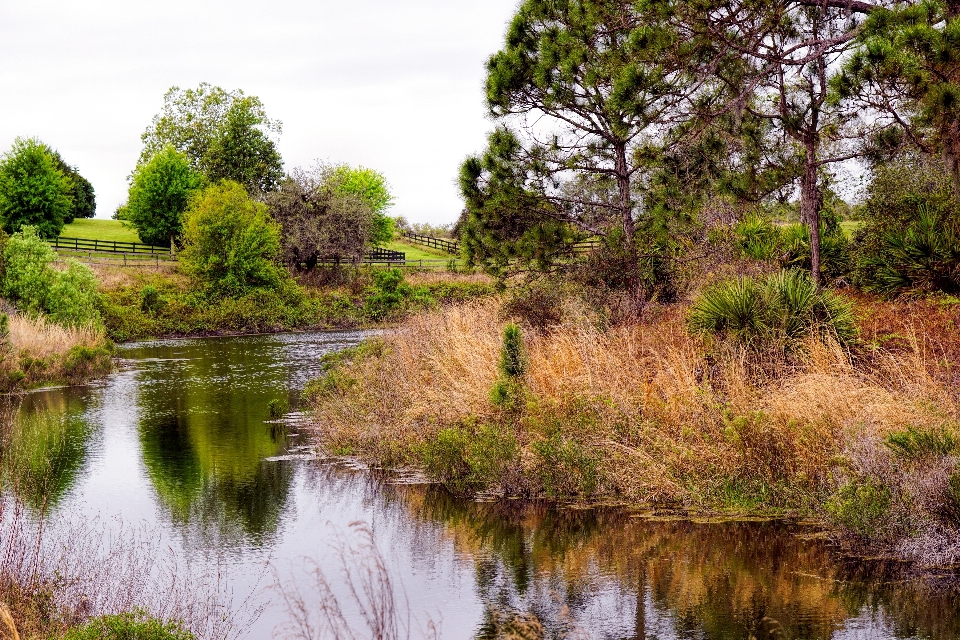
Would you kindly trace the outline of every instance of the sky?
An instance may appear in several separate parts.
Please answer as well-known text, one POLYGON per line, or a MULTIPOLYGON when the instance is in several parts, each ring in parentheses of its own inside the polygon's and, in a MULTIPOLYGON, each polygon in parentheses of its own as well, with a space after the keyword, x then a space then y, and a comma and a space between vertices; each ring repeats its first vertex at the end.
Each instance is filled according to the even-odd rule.
POLYGON ((95 185, 99 218, 109 218, 126 197, 127 179, 141 151, 140 136, 163 105, 163 96, 171 86, 194 87, 205 82, 261 97, 268 115, 284 123, 278 146, 288 170, 319 160, 371 167, 386 175, 397 201, 390 214, 433 224, 455 222, 462 207, 455 182, 460 161, 483 148, 486 133, 492 128, 483 104, 484 63, 500 46, 518 0, 355 0, 338 2, 331 0, 0 0, 0 151, 8 150, 17 136, 37 137, 57 151, 95 185))

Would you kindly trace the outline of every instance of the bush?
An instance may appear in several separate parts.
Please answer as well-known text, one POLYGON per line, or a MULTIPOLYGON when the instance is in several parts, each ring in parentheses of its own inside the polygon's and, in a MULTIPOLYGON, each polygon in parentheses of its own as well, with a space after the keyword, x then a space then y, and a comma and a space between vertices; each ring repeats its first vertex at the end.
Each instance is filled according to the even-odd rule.
POLYGON ((364 307, 365 314, 373 321, 379 322, 393 318, 414 307, 431 307, 435 302, 426 287, 412 287, 404 281, 404 277, 401 269, 393 269, 376 271, 373 275, 373 283, 368 292, 364 307))
POLYGON ((550 438, 536 442, 531 447, 539 459, 537 466, 537 473, 547 496, 554 498, 581 496, 589 496, 596 492, 599 485, 599 462, 595 454, 578 442, 564 438, 559 434, 555 434, 550 438))
POLYGON ((827 512, 834 522, 845 529, 863 537, 877 537, 882 531, 890 513, 892 500, 889 488, 872 480, 849 482, 839 489, 829 500, 826 505, 827 512))
POLYGON ((154 286, 149 284, 144 286, 141 292, 141 301, 140 308, 145 313, 154 313, 159 310, 162 305, 162 301, 159 290, 154 286))
POLYGON ((181 622, 164 622, 150 616, 144 610, 137 610, 131 613, 104 616, 92 619, 82 626, 69 630, 63 640, 195 640, 195 636, 183 627, 181 622))
POLYGON ((226 181, 207 188, 193 199, 184 217, 184 249, 180 258, 184 270, 205 286, 212 294, 236 297, 254 289, 277 289, 289 282, 289 275, 278 264, 280 253, 280 228, 268 215, 266 206, 251 199, 241 184, 226 181))
POLYGON ((760 214, 753 214, 746 217, 734 228, 735 240, 735 245, 738 251, 742 256, 757 260, 771 260, 778 257, 782 246, 780 229, 767 218, 760 214))
POLYGON ((49 266, 56 258, 56 254, 40 236, 34 227, 26 226, 9 238, 4 249, 5 277, 3 283, 3 295, 19 304, 24 311, 33 312, 43 311, 56 273, 49 266))
POLYGON ((826 334, 836 338, 844 346, 854 341, 858 334, 852 306, 830 291, 817 290, 809 276, 797 271, 780 271, 761 280, 746 278, 727 281, 704 290, 694 302, 689 319, 690 327, 694 332, 714 335, 757 346, 786 341, 793 341, 815 334, 826 334))
POLYGON ((960 443, 952 430, 944 427, 937 429, 919 429, 910 425, 905 431, 895 432, 888 435, 885 442, 886 446, 896 455, 902 458, 913 460, 917 460, 929 457, 935 457, 952 455, 960 447, 960 443))
MULTIPOLYGON (((850 257, 849 242, 838 225, 833 227, 824 225, 821 230, 821 274, 828 282, 846 277, 850 274, 850 257)), ((792 224, 781 229, 781 258, 780 263, 783 268, 800 269, 810 272, 812 264, 809 226, 802 224, 792 224)))
POLYGON ((937 164, 915 158, 908 158, 895 163, 878 167, 868 188, 862 214, 863 224, 855 236, 853 249, 856 281, 860 285, 887 295, 936 291, 960 292, 960 195, 955 192, 950 176, 937 164))
POLYGON ((99 300, 97 280, 92 270, 86 266, 71 260, 68 264, 67 270, 55 273, 44 307, 53 321, 64 326, 77 326, 102 325, 100 314, 97 308, 99 300))
POLYGON ((518 457, 517 443, 512 434, 505 433, 492 426, 482 426, 478 428, 454 427, 441 430, 434 439, 424 444, 421 450, 421 461, 427 472, 456 494, 469 493, 483 488, 501 476, 505 467, 518 457))

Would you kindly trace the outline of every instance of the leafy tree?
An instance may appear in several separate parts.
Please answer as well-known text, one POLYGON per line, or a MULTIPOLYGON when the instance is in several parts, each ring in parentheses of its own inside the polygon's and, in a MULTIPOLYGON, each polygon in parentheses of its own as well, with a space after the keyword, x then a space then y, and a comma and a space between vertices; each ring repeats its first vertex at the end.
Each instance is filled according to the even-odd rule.
POLYGON ((644 186, 652 171, 651 159, 660 156, 689 99, 688 51, 660 11, 659 3, 627 3, 613 0, 524 1, 508 29, 505 46, 487 62, 486 99, 491 115, 499 121, 484 155, 467 159, 460 172, 460 186, 467 206, 461 224, 465 249, 472 262, 499 273, 517 257, 542 269, 553 263, 572 242, 583 236, 601 237, 621 255, 626 287, 639 296, 641 253, 658 253, 649 237, 639 231, 650 222, 650 212, 644 208, 644 186))
POLYGON ((872 140, 874 153, 881 158, 907 143, 926 153, 941 152, 956 189, 960 193, 960 3, 956 0, 922 0, 879 8, 869 16, 859 34, 857 51, 845 62, 843 73, 833 82, 838 94, 854 100, 879 115, 889 117, 894 125, 872 140))
POLYGON ((393 238, 396 222, 385 213, 394 203, 394 199, 389 190, 389 186, 384 176, 376 171, 362 166, 355 168, 345 165, 333 167, 328 173, 328 180, 339 194, 357 198, 366 204, 373 213, 371 242, 376 246, 389 242, 393 238))
POLYGON ((203 186, 203 177, 192 168, 186 156, 168 145, 151 157, 146 163, 139 166, 133 174, 127 203, 122 209, 123 215, 137 230, 142 243, 160 246, 169 245, 174 252, 182 227, 182 216, 189 204, 191 196, 203 186))
POLYGON ((154 118, 151 125, 142 137, 144 145, 139 164, 144 164, 168 145, 185 154, 194 169, 206 175, 210 181, 231 180, 241 183, 252 193, 272 191, 283 177, 282 159, 270 134, 279 135, 283 129, 280 121, 268 119, 262 103, 256 96, 247 96, 240 90, 228 91, 203 82, 198 88, 184 90, 174 86, 165 94, 163 111, 154 118))
POLYGON ((267 201, 272 217, 281 225, 283 261, 292 267, 299 265, 311 270, 320 260, 338 263, 348 263, 362 259, 368 248, 374 243, 376 214, 368 201, 337 187, 336 170, 321 166, 310 172, 299 170, 282 182, 279 189, 268 196, 267 201))
POLYGON ((70 195, 73 200, 73 208, 64 220, 68 224, 77 218, 94 218, 96 213, 96 204, 95 191, 93 185, 79 173, 77 167, 68 165, 57 151, 53 151, 52 154, 57 166, 73 183, 70 195))
POLYGON ((269 217, 267 206, 251 199, 242 184, 225 181, 206 188, 194 198, 184 216, 183 249, 181 260, 184 270, 206 286, 215 295, 239 296, 255 288, 276 289, 288 280, 287 274, 278 264, 281 255, 280 226, 269 217))
POLYGON ((27 225, 34 226, 42 237, 50 239, 58 237, 67 219, 73 211, 74 202, 71 196, 75 186, 71 180, 57 165, 56 159, 48 147, 35 138, 17 138, 11 149, 0 161, 0 216, 5 232, 14 233, 27 225))

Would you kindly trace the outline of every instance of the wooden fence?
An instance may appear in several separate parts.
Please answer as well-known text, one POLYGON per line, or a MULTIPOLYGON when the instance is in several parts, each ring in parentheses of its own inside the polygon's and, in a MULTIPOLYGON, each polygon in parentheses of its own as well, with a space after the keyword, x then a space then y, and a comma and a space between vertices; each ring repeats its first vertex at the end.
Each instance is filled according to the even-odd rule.
POLYGON ((132 242, 112 241, 93 239, 58 237, 50 243, 56 249, 83 252, 110 253, 143 254, 155 255, 160 254, 170 254, 170 249, 166 247, 161 247, 132 242))
POLYGON ((407 238, 418 244, 447 252, 453 254, 459 254, 459 243, 455 241, 418 234, 410 231, 405 231, 401 234, 407 238))

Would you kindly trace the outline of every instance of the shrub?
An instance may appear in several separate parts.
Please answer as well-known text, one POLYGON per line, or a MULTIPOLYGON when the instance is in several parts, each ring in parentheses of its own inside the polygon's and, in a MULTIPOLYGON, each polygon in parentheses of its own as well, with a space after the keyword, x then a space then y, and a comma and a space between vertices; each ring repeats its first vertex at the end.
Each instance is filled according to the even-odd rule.
POLYGON ((761 345, 784 341, 792 341, 816 334, 829 334, 845 346, 857 338, 857 328, 852 306, 830 291, 817 290, 809 276, 797 271, 780 271, 761 280, 744 278, 727 281, 704 290, 694 302, 689 319, 691 329, 698 333, 713 334, 747 344, 761 345))
POLYGON ((434 438, 421 447, 421 461, 427 472, 455 493, 464 494, 483 488, 501 476, 505 467, 516 459, 519 450, 513 434, 505 433, 493 426, 483 426, 476 428, 459 426, 442 429, 434 438))
POLYGON ((491 400, 495 406, 509 409, 516 408, 523 397, 523 378, 527 371, 528 361, 521 330, 516 324, 511 323, 504 328, 503 343, 498 368, 500 375, 491 392, 491 400))
POLYGON ((43 311, 56 273, 48 266, 56 259, 56 254, 40 236, 34 227, 26 226, 9 238, 4 249, 4 260, 6 272, 3 284, 3 294, 21 306, 25 311, 36 312, 43 311))
POLYGON ((849 482, 831 496, 826 505, 827 512, 834 522, 845 529, 864 537, 879 537, 886 523, 891 507, 891 494, 889 488, 873 480, 849 482))
POLYGON ((863 224, 855 236, 853 252, 856 269, 855 277, 858 284, 888 295, 934 291, 960 291, 960 200, 948 173, 935 163, 916 158, 907 158, 894 163, 875 168, 862 211, 863 224))
POLYGON ((53 321, 64 326, 80 327, 93 325, 98 326, 103 324, 97 307, 99 300, 98 287, 96 277, 90 268, 72 260, 68 263, 67 270, 55 273, 44 307, 53 321))
POLYGON ((162 301, 159 290, 154 286, 149 284, 144 286, 141 292, 141 301, 140 308, 145 313, 156 313, 162 305, 162 301))
POLYGON ((896 455, 902 458, 913 460, 917 460, 929 457, 951 455, 960 448, 960 443, 952 430, 944 427, 937 429, 921 429, 911 426, 904 431, 895 432, 888 435, 885 442, 886 446, 896 455))
POLYGON ((116 615, 110 615, 94 618, 82 626, 69 630, 63 640, 194 640, 195 636, 183 627, 181 622, 164 622, 150 616, 147 612, 139 609, 133 612, 116 615))
POLYGON ((599 485, 599 462, 595 454, 578 442, 563 437, 555 433, 552 437, 534 443, 531 447, 538 458, 537 473, 545 493, 552 498, 583 496, 589 496, 596 492, 599 485))
POLYGON ((779 228, 763 215, 755 213, 744 218, 734 229, 736 248, 741 255, 757 260, 770 260, 778 257, 781 247, 781 233, 779 228))
MULTIPOLYGON (((848 276, 850 271, 850 259, 849 242, 839 226, 833 227, 824 226, 821 230, 821 274, 828 282, 848 276)), ((781 229, 781 267, 811 271, 812 264, 809 227, 803 224, 792 224, 781 229)))
POLYGON ((280 253, 280 227, 268 216, 266 206, 251 199, 241 184, 227 181, 207 188, 193 199, 184 217, 184 248, 181 259, 184 270, 216 295, 239 296, 253 289, 276 289, 287 283, 289 276, 278 264, 280 253))
POLYGON ((404 277, 401 269, 393 269, 376 271, 373 275, 373 283, 368 292, 364 307, 365 314, 372 320, 379 322, 393 318, 413 307, 428 307, 434 305, 434 300, 425 287, 412 287, 404 281, 404 277))

